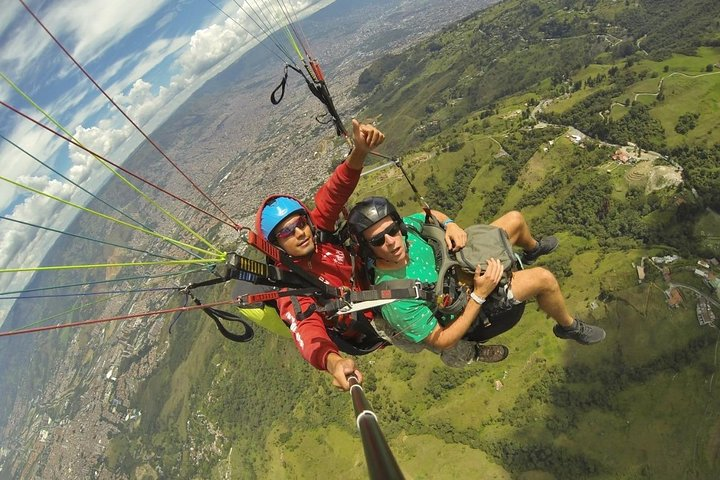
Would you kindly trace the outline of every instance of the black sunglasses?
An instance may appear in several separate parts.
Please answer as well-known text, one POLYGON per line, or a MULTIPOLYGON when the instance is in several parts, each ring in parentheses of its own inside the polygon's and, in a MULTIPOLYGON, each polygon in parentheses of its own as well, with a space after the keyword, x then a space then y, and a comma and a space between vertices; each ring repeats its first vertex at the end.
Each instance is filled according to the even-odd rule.
POLYGON ((385 243, 385 236, 388 235, 394 237, 400 232, 401 228, 397 222, 394 222, 383 231, 375 235, 367 240, 368 244, 375 247, 382 247, 385 243))

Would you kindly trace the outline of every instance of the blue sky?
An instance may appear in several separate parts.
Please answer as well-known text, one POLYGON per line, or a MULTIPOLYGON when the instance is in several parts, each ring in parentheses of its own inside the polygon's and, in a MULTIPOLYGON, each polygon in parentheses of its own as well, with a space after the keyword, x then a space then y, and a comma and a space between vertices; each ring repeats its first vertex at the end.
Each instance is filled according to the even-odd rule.
MULTIPOLYGON (((251 5, 267 9, 278 3, 267 0, 213 1, 235 19, 231 21, 207 0, 24 0, 28 6, 79 62, 135 122, 150 131, 159 125, 204 82, 224 69, 255 43, 248 30, 262 36, 238 7, 251 5)), ((73 134, 84 146, 121 163, 140 141, 130 125, 58 47, 18 0, 4 0, 0 15, 0 99, 39 121, 43 116, 11 86, 11 82, 73 134)), ((40 160, 48 163, 73 181, 88 188, 101 184, 106 173, 90 155, 68 144, 0 105, 0 134, 40 160)), ((90 199, 82 191, 44 167, 7 141, 0 139, 0 176, 82 205, 90 199)), ((41 195, 33 194, 0 180, 0 215, 61 230, 72 220, 75 212, 41 195)), ((0 268, 31 267, 39 264, 57 235, 0 219, 0 268)), ((302 17, 328 4, 334 0, 283 0, 302 17)), ((0 274, 0 292, 19 289, 29 280, 30 274, 0 274)), ((0 303, 0 325, 11 305, 7 300, 0 303)))

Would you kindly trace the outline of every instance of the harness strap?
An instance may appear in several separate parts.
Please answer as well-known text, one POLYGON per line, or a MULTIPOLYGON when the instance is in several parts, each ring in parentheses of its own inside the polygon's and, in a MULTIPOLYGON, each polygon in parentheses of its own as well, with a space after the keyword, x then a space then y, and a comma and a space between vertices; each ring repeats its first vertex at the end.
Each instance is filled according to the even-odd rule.
POLYGON ((308 307, 309 308, 303 311, 296 296, 292 296, 291 301, 295 312, 295 316, 297 321, 301 321, 307 318, 318 310, 317 305, 314 303, 308 307))
POLYGON ((335 298, 341 295, 340 289, 331 286, 325 283, 313 274, 305 270, 294 262, 291 256, 276 247, 266 240, 259 236, 251 230, 248 234, 248 243, 267 255, 276 262, 281 264, 290 270, 306 283, 303 285, 311 285, 315 287, 318 293, 325 297, 335 298))
POLYGON ((282 297, 291 296, 313 296, 317 294, 317 290, 314 288, 303 288, 301 289, 295 289, 282 291, 278 290, 274 290, 266 292, 262 292, 254 294, 248 294, 238 297, 238 301, 244 304, 250 304, 262 302, 274 301, 282 297))
MULTIPOLYGON (((209 307, 201 309, 215 322, 217 328, 223 336, 232 341, 242 343, 250 341, 254 336, 254 331, 250 325, 241 317, 232 313, 209 307), (228 321, 237 322, 241 323, 244 328, 244 332, 240 334, 233 333, 226 329, 220 320, 221 318, 228 321)), ((197 298, 193 296, 193 300, 196 305, 201 306, 202 302, 197 298)))
POLYGON ((343 297, 328 300, 317 310, 331 315, 336 313, 346 307, 358 304, 358 310, 375 308, 376 304, 370 304, 366 307, 359 306, 364 302, 372 302, 380 300, 392 300, 415 299, 428 301, 434 303, 436 298, 432 284, 423 283, 410 279, 402 279, 383 282, 374 286, 369 290, 355 291, 347 292, 343 297))
POLYGON ((329 243, 338 246, 342 246, 344 241, 341 235, 318 228, 315 235, 318 243, 329 243))

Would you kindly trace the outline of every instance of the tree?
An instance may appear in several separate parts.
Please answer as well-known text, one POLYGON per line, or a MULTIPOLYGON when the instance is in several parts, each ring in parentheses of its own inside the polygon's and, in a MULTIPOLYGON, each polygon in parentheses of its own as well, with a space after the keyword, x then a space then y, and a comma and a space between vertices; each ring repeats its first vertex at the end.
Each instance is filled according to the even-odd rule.
POLYGON ((697 121, 699 117, 699 113, 686 113, 679 117, 675 127, 676 132, 682 135, 686 134, 697 126, 697 121))

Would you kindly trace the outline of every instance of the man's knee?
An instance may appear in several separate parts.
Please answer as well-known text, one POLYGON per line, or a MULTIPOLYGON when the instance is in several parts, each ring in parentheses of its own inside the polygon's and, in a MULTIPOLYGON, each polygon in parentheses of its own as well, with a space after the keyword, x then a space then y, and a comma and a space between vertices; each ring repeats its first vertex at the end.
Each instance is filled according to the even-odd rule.
POLYGON ((520 225, 525 223, 524 217, 520 211, 515 210, 507 213, 497 220, 500 221, 504 224, 515 227, 516 228, 520 225))
POLYGON ((519 232, 519 231, 525 223, 524 217, 520 211, 510 211, 499 218, 492 222, 492 225, 499 227, 504 229, 509 236, 512 237, 519 232))
POLYGON ((535 286, 534 290, 537 292, 544 291, 559 290, 559 284, 553 273, 545 268, 541 267, 535 267, 520 271, 516 274, 523 278, 523 282, 535 286))
POLYGON ((540 267, 527 269, 518 271, 514 273, 511 285, 514 297, 520 301, 525 301, 542 294, 550 292, 559 287, 557 281, 552 273, 544 268, 540 267))
POLYGON ((520 211, 514 210, 516 211, 511 211, 506 214, 511 220, 513 223, 518 224, 524 224, 525 220, 523 215, 520 211))
POLYGON ((559 290, 559 284, 556 278, 553 273, 545 268, 541 267, 537 267, 535 268, 528 269, 525 271, 531 272, 534 278, 543 285, 546 290, 559 290))

